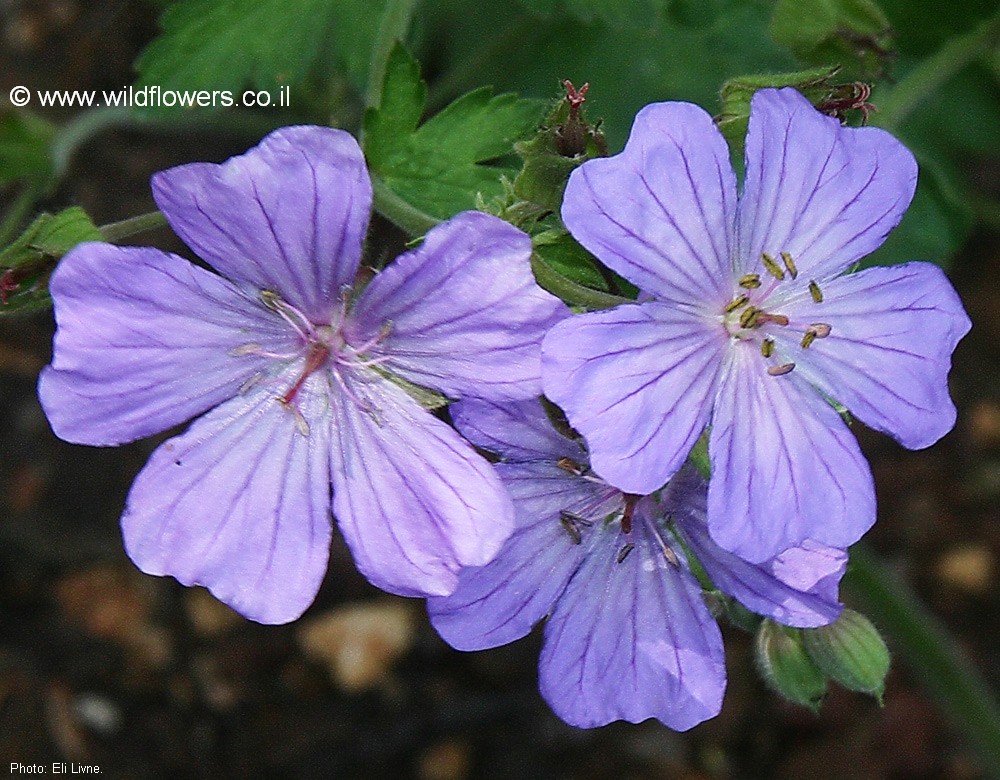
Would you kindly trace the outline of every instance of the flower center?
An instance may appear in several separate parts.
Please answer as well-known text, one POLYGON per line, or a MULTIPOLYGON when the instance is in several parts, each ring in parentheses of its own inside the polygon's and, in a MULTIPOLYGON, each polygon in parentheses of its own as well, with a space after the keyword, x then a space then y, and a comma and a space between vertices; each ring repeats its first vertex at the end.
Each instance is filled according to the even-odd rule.
POLYGON ((385 340, 391 329, 390 323, 385 323, 375 336, 356 346, 350 343, 346 334, 348 299, 349 290, 345 289, 341 296, 341 303, 332 323, 328 325, 317 325, 311 322, 303 312, 285 301, 275 291, 261 290, 260 299, 265 306, 283 319, 297 334, 301 347, 288 353, 269 352, 257 344, 246 344, 231 351, 233 355, 258 355, 288 361, 304 356, 303 365, 298 375, 285 392, 275 398, 295 416, 297 426, 304 435, 308 435, 308 425, 294 402, 308 378, 317 371, 327 368, 344 393, 362 408, 369 407, 350 388, 341 373, 344 369, 361 368, 377 365, 388 360, 388 356, 367 357, 367 354, 385 340))
MULTIPOLYGON (((797 279, 799 272, 792 256, 787 252, 779 252, 781 263, 768 253, 763 253, 761 257, 762 271, 776 279, 765 293, 758 292, 762 287, 762 273, 748 273, 737 280, 738 291, 733 299, 723 307, 721 321, 727 333, 733 340, 758 344, 761 355, 767 362, 766 372, 773 377, 789 374, 795 366, 780 344, 787 344, 790 334, 794 339, 800 332, 799 346, 806 350, 816 339, 830 336, 831 325, 820 322, 812 323, 804 328, 791 322, 787 315, 768 310, 768 301, 785 280, 790 283, 797 279)), ((809 280, 807 288, 814 305, 823 303, 823 293, 815 280, 809 280)), ((801 282, 795 286, 801 289, 801 282)))

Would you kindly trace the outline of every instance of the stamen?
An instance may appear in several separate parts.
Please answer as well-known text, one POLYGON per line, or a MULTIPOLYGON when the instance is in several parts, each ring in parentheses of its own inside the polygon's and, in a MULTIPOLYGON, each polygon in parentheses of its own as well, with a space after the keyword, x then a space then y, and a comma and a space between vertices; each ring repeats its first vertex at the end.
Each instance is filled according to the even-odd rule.
POLYGON ((739 286, 748 289, 755 289, 761 286, 760 278, 759 274, 753 273, 742 276, 738 281, 739 286))
POLYGON ((310 336, 314 333, 313 324, 297 309, 284 302, 276 292, 269 290, 260 290, 260 299, 265 306, 278 314, 306 341, 310 340, 310 336))
POLYGON ((795 363, 785 363, 783 364, 775 365, 767 367, 767 373, 772 376, 781 376, 790 373, 795 367, 795 363))
POLYGON ((814 323, 809 326, 809 330, 815 333, 817 338, 825 338, 829 336, 833 328, 828 323, 814 323))
POLYGON ((744 295, 740 295, 725 306, 724 311, 726 313, 730 313, 741 307, 749 302, 748 296, 744 295))
POLYGON ((264 378, 264 372, 257 372, 244 381, 238 390, 238 395, 244 395, 264 378))
POLYGON ((773 257, 767 253, 762 253, 762 259, 763 265, 770 274, 780 281, 785 279, 785 272, 777 263, 773 257))
POLYGON ((742 328, 750 328, 758 324, 758 317, 764 313, 761 309, 751 306, 746 309, 742 314, 739 321, 742 328))
POLYGON ((768 358, 773 354, 774 348, 774 340, 768 337, 762 341, 761 346, 761 353, 763 357, 768 358))
POLYGON ((582 533, 580 529, 580 525, 587 525, 585 519, 576 514, 566 510, 562 510, 559 514, 560 523, 574 544, 580 544, 582 540, 582 533))
POLYGON ((823 294, 819 286, 814 280, 810 280, 808 287, 809 291, 814 302, 818 304, 823 302, 823 294))
POLYGON ((817 335, 815 331, 811 329, 807 329, 803 336, 800 344, 802 348, 808 348, 813 342, 816 339, 817 335))
POLYGON ((557 467, 575 476, 581 476, 584 472, 584 468, 578 463, 567 457, 560 457, 556 463, 557 467))
MULTIPOLYGON (((652 531, 659 545, 661 552, 668 563, 680 569, 680 562, 674 550, 667 544, 662 535, 661 530, 655 523, 650 523, 649 527, 652 531)), ((667 521, 671 521, 671 517, 668 515, 667 521)))
POLYGON ((796 278, 798 274, 798 270, 791 255, 787 252, 782 251, 780 255, 792 279, 796 278))
POLYGON ((765 313, 766 312, 760 312, 756 322, 759 324, 770 322, 783 327, 789 325, 789 319, 786 315, 765 313))
POLYGON ((626 543, 619 551, 616 560, 617 563, 620 564, 625 560, 635 547, 635 543, 626 543))

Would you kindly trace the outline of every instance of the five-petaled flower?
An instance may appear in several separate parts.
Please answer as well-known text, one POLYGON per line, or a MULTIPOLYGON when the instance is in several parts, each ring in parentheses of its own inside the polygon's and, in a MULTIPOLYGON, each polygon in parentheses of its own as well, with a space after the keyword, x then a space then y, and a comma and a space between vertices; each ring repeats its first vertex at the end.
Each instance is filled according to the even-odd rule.
POLYGON ((641 288, 640 303, 573 317, 555 326, 543 342, 543 381, 546 394, 562 407, 588 444, 594 469, 609 482, 632 494, 655 491, 676 472, 708 425, 712 475, 708 495, 708 526, 716 543, 748 560, 762 561, 809 538, 840 549, 856 541, 875 521, 875 497, 869 466, 833 403, 838 402, 869 426, 890 433, 909 449, 929 446, 953 427, 956 412, 946 389, 951 353, 971 325, 954 291, 939 268, 922 262, 845 273, 853 264, 876 249, 901 218, 912 197, 918 170, 913 156, 894 137, 877 128, 849 128, 815 110, 798 91, 768 89, 754 94, 746 143, 746 177, 739 197, 726 143, 705 111, 688 103, 652 104, 639 112, 623 153, 587 162, 571 174, 562 209, 563 221, 576 239, 606 265, 641 288))
POLYGON ((248 153, 221 164, 190 164, 154 176, 153 197, 175 231, 217 274, 157 249, 83 243, 62 261, 50 282, 58 326, 52 363, 40 376, 40 399, 56 434, 71 442, 110 446, 154 434, 202 414, 186 431, 159 446, 133 484, 122 520, 126 550, 141 570, 204 586, 251 619, 274 624, 295 619, 312 602, 327 567, 332 509, 361 571, 380 588, 407 595, 446 594, 455 588, 460 567, 488 562, 513 530, 513 507, 492 469, 454 430, 425 410, 411 394, 424 386, 452 398, 468 394, 498 400, 532 397, 540 392, 540 342, 544 332, 568 310, 534 283, 529 264, 531 244, 528 236, 488 214, 463 213, 432 230, 418 248, 404 254, 361 289, 355 283, 373 194, 361 151, 350 134, 329 128, 291 127, 276 131, 248 153))
POLYGON ((841 611, 836 590, 846 565, 846 553, 809 541, 759 565, 750 564, 714 545, 706 528, 706 483, 691 466, 682 470, 656 496, 627 495, 590 472, 582 444, 555 431, 538 401, 497 404, 471 399, 452 406, 454 423, 472 441, 505 457, 495 468, 515 499, 516 531, 487 566, 464 569, 454 594, 427 600, 432 624, 457 649, 474 650, 502 645, 526 635, 536 623, 548 615, 540 664, 540 689, 556 713, 570 724, 589 728, 620 719, 637 722, 654 717, 676 730, 685 730, 719 713, 725 686, 722 638, 686 558, 685 546, 693 552, 716 587, 752 610, 789 625, 809 628, 833 622, 841 611))

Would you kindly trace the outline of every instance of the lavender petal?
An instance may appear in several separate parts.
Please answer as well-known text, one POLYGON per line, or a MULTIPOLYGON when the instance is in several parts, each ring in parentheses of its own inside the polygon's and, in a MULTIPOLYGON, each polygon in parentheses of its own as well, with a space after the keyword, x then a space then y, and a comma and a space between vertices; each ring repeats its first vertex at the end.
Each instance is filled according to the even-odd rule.
POLYGON ((432 229, 418 248, 402 255, 373 279, 355 305, 352 315, 352 339, 361 342, 374 338, 384 326, 389 334, 380 352, 390 358, 386 368, 419 385, 434 388, 454 398, 469 395, 495 400, 514 400, 538 396, 541 391, 540 342, 548 328, 570 313, 565 305, 537 285, 530 269, 531 241, 526 234, 494 216, 476 212, 465 212, 432 229))
POLYGON ((645 495, 661 487, 678 469, 707 424, 717 384, 718 369, 726 341, 717 325, 697 314, 665 304, 650 302, 572 317, 555 326, 543 340, 543 381, 546 395, 564 409, 572 426, 586 438, 594 470, 610 483, 627 492, 645 495))
MULTIPOLYGON (((301 434, 292 413, 274 400, 273 394, 263 387, 248 395, 236 397, 194 422, 186 433, 166 441, 156 450, 133 484, 121 523, 128 557, 147 574, 172 576, 185 585, 204 585, 218 598, 248 618, 264 623, 285 623, 298 618, 314 599, 327 567, 331 530, 328 459, 329 440, 322 425, 314 424, 308 437, 301 434)), ((296 398, 303 416, 314 420, 320 416, 324 404, 312 379, 296 398)))
POLYGON ((724 304, 730 295, 729 283, 736 209, 736 180, 730 164, 728 147, 709 114, 693 104, 674 102, 648 105, 637 114, 626 148, 620 155, 586 162, 571 174, 562 206, 562 219, 573 236, 597 258, 643 290, 667 301, 724 304))
POLYGON ((667 560, 647 523, 639 522, 633 532, 635 548, 619 563, 620 534, 614 529, 604 529, 604 537, 576 572, 546 625, 545 641, 540 661, 540 686, 543 696, 558 715, 572 725, 589 729, 620 719, 635 723, 652 717, 681 732, 719 713, 726 682, 721 633, 703 601, 700 585, 688 571, 667 560))
POLYGON ((291 126, 272 132, 256 147, 221 164, 193 163, 158 173, 152 178, 153 197, 176 233, 202 258, 226 277, 259 290, 272 290, 315 323, 329 322, 338 305, 341 287, 351 283, 358 267, 372 199, 371 185, 360 148, 348 132, 324 127, 291 126))
POLYGON ((825 301, 817 306, 808 300, 789 312, 804 322, 808 318, 820 319, 831 327, 829 336, 815 341, 795 358, 802 367, 803 375, 868 425, 893 436, 911 450, 930 446, 953 427, 957 413, 949 395, 947 379, 955 346, 972 326, 956 293, 940 269, 928 263, 911 263, 899 266, 874 268, 837 278, 824 286, 825 301))
POLYGON ((458 586, 457 572, 464 566, 483 566, 491 560, 514 529, 514 510, 510 499, 490 465, 449 427, 431 415, 392 382, 374 377, 364 381, 348 375, 343 378, 348 393, 333 394, 333 444, 330 455, 334 489, 334 513, 360 571, 374 584, 390 592, 411 596, 448 595, 458 586))
POLYGON ((231 283, 176 256, 153 249, 86 243, 71 251, 58 266, 50 282, 57 323, 53 361, 40 375, 39 397, 55 433, 66 441, 94 445, 115 445, 153 434, 185 421, 234 396, 245 381, 266 366, 268 359, 250 354, 235 356, 230 352, 253 341, 262 349, 281 351, 292 349, 286 327, 258 301, 248 298, 231 283))
POLYGON ((712 538, 721 547, 750 562, 759 564, 808 539, 842 550, 857 541, 875 520, 874 487, 870 470, 855 439, 834 409, 806 382, 793 372, 779 377, 766 374, 762 356, 749 344, 735 344, 724 372, 713 417, 709 446, 713 474, 708 493, 708 523, 712 538))
POLYGON ((804 285, 810 278, 821 281, 842 272, 847 266, 875 250, 901 219, 913 196, 918 169, 913 155, 887 131, 872 127, 853 128, 842 126, 837 119, 819 113, 806 98, 792 88, 760 90, 753 96, 746 145, 746 179, 739 205, 737 233, 740 263, 736 275, 758 272, 769 279, 760 262, 763 252, 778 258, 783 251, 791 255, 804 285))

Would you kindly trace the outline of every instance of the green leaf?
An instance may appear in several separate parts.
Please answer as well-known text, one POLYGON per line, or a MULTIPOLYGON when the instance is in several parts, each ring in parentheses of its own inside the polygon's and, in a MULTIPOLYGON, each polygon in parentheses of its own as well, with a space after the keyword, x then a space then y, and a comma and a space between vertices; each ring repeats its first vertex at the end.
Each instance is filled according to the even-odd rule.
POLYGON ((366 78, 369 52, 385 0, 183 0, 166 8, 161 18, 162 34, 143 51, 136 63, 140 86, 158 86, 165 90, 229 90, 235 93, 248 87, 271 92, 275 102, 281 86, 302 84, 314 68, 327 65, 331 47, 336 49, 340 63, 358 90, 363 88, 366 78))
POLYGON ((874 0, 777 0, 771 21, 770 31, 775 40, 791 49, 804 62, 814 64, 834 62, 846 65, 854 64, 862 74, 880 73, 891 54, 891 24, 874 0))
POLYGON ((71 207, 54 215, 46 213, 39 215, 17 239, 0 253, 0 313, 7 314, 19 313, 23 314, 42 309, 51 304, 45 284, 57 261, 74 247, 82 242, 101 240, 104 236, 80 207, 71 207))
POLYGON ((18 181, 27 180, 43 183, 49 180, 53 172, 52 160, 49 149, 55 133, 55 127, 50 123, 29 113, 7 106, 1 106, 0 111, 0 188, 18 181))
POLYGON ((540 119, 544 104, 539 101, 521 99, 514 95, 494 96, 488 88, 479 89, 460 97, 427 122, 418 126, 426 98, 426 88, 420 78, 417 64, 401 44, 396 46, 388 61, 381 105, 365 113, 365 149, 370 171, 407 202, 434 217, 443 219, 475 206, 478 197, 485 199, 499 197, 503 192, 502 177, 514 177, 518 167, 511 157, 514 142, 526 136, 540 119))

